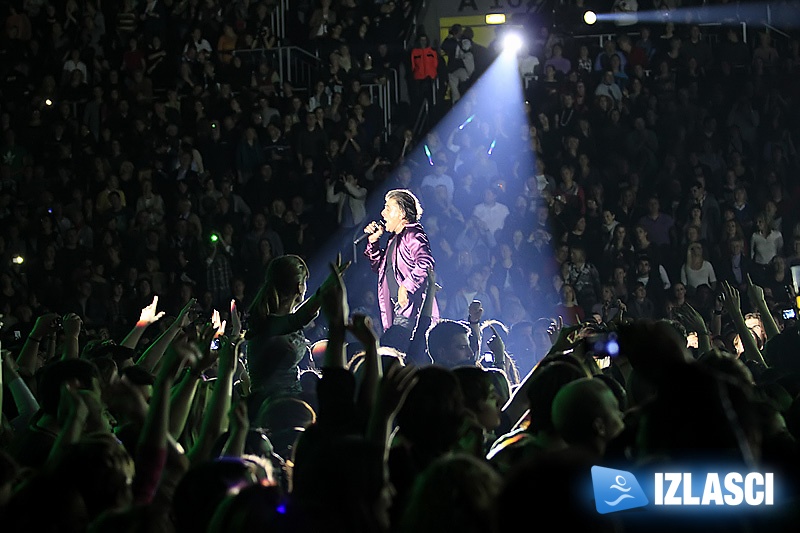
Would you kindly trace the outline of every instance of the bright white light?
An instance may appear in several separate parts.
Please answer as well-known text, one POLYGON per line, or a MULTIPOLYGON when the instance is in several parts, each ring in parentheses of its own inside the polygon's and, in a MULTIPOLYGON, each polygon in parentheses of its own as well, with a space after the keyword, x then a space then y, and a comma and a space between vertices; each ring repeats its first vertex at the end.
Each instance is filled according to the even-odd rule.
POLYGON ((512 53, 519 51, 522 46, 522 38, 518 34, 514 33, 510 33, 505 36, 503 43, 503 49, 512 53))
POLYGON ((587 25, 593 25, 597 21, 597 17, 595 13, 592 11, 586 11, 584 15, 584 20, 587 25))

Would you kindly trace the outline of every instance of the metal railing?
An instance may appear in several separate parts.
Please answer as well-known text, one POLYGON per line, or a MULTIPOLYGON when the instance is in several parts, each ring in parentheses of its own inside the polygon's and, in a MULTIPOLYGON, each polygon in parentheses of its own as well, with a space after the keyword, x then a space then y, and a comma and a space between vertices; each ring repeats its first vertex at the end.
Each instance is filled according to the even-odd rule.
MULTIPOLYGON (((425 129, 428 116, 430 112, 430 105, 428 99, 423 99, 423 101, 419 111, 417 115, 415 123, 412 130, 415 138, 420 138, 425 129)), ((435 89, 434 94, 435 96, 435 89)))
MULTIPOLYGON (((577 35, 572 36, 572 40, 578 41, 587 40, 597 40, 598 47, 602 48, 606 41, 615 40, 622 34, 620 33, 612 33, 577 35)), ((741 21, 734 24, 740 26, 741 29, 743 42, 747 43, 748 27, 747 22, 741 21)), ((729 24, 716 22, 717 23, 703 23, 699 24, 700 28, 713 27, 719 27, 728 25, 729 24)), ((713 44, 712 41, 717 41, 717 36, 710 34, 705 34, 704 36, 709 42, 709 44, 713 44)), ((641 34, 638 32, 628 32, 624 33, 630 37, 637 37, 641 34)))
POLYGON ((289 6, 289 0, 280 0, 278 4, 275 7, 270 16, 271 27, 273 34, 282 40, 286 38, 286 16, 289 6))
POLYGON ((415 0, 408 26, 403 35, 403 49, 408 50, 415 40, 415 37, 417 33, 418 23, 417 23, 419 14, 426 5, 426 0, 415 0))
POLYGON ((783 31, 769 23, 765 23, 764 25, 766 29, 767 29, 771 32, 773 32, 787 39, 792 39, 791 35, 783 31))

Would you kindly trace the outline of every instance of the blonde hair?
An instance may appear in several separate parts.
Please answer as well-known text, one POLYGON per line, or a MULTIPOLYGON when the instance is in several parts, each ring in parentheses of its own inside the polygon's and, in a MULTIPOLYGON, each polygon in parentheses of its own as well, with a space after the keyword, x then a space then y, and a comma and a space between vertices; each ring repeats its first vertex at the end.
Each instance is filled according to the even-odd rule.
POLYGON ((309 275, 309 270, 303 259, 296 255, 283 255, 274 258, 268 263, 264 282, 255 297, 250 309, 251 316, 257 319, 262 319, 271 314, 275 314, 279 309, 281 302, 296 295, 298 286, 307 280, 309 275))

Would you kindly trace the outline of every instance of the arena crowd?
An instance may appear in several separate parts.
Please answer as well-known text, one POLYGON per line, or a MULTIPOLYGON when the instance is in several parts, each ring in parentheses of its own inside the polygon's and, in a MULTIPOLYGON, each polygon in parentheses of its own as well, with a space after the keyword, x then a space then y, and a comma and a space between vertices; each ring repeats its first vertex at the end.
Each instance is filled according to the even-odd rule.
MULTIPOLYGON (((0 52, 0 303, 2 348, 0 452, 0 526, 3 531, 429 531, 490 532, 557 525, 569 531, 796 531, 800 425, 800 344, 793 267, 800 267, 800 187, 797 146, 800 39, 750 24, 745 37, 733 1, 642 1, 638 9, 662 9, 660 21, 604 27, 602 40, 581 26, 584 0, 570 0, 528 26, 517 60, 526 98, 524 117, 504 114, 471 88, 501 52, 504 27, 487 46, 474 41, 474 29, 454 24, 445 38, 414 24, 419 6, 413 1, 324 0, 283 3, 250 0, 14 0, 4 3, 5 31, 0 52), (693 460, 775 473, 781 491, 771 512, 718 516, 638 514, 599 515, 584 490, 592 465, 669 470, 693 460), (388 189, 409 189, 422 201, 422 220, 436 263, 428 272, 422 311, 414 324, 381 328, 374 272, 350 244, 374 219, 388 189), (731 5, 731 17, 709 26, 696 23, 705 5, 731 5), (312 76, 302 80, 280 66, 291 46, 312 76), (388 122, 377 94, 403 94, 388 122)), ((793 2, 775 2, 775 13, 794 14, 793 2)))

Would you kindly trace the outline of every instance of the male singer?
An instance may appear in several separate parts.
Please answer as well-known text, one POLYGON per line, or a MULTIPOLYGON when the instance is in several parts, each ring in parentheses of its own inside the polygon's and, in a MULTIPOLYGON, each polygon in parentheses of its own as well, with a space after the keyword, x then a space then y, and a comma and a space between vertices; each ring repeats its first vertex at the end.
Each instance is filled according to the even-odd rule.
MULTIPOLYGON (((413 329, 422 306, 428 267, 433 268, 434 262, 428 238, 420 222, 422 208, 418 200, 411 191, 404 189, 396 189, 388 192, 385 197, 385 206, 381 213, 383 224, 374 221, 363 230, 370 236, 364 254, 370 262, 372 270, 378 274, 378 298, 384 331, 395 324, 413 329), (378 241, 385 230, 391 234, 386 249, 381 249, 378 241)), ((432 318, 438 319, 438 308, 434 300, 432 318)))

